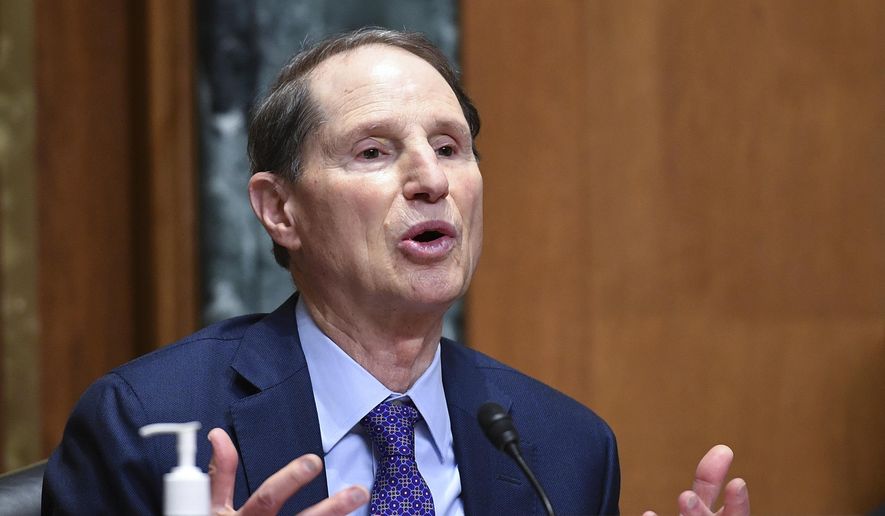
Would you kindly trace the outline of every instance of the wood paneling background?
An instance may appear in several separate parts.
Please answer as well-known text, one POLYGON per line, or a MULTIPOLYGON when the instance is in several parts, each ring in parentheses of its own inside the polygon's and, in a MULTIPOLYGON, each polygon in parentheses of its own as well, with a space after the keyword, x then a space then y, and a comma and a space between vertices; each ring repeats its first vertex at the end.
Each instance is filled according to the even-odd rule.
POLYGON ((486 238, 484 255, 468 301, 468 342, 588 403, 612 425, 619 439, 623 482, 621 510, 632 515, 649 508, 672 513, 678 493, 689 487, 696 462, 711 445, 724 441, 737 451, 733 472, 748 479, 754 510, 759 513, 858 513, 885 503, 885 287, 885 3, 876 1, 554 1, 462 2, 464 72, 467 85, 484 118, 479 143, 485 180, 486 238))
POLYGON ((111 367, 128 359, 136 353, 134 260, 138 236, 133 229, 135 174, 129 172, 139 155, 134 144, 133 87, 140 86, 132 79, 129 68, 132 60, 131 26, 133 15, 123 2, 47 2, 37 5, 37 57, 38 129, 37 133, 39 232, 39 287, 43 359, 44 451, 56 445, 70 409, 88 384, 111 367))
POLYGON ((39 231, 39 282, 42 366, 42 450, 47 454, 58 441, 71 408, 87 386, 110 368, 194 330, 197 324, 196 254, 197 250, 193 112, 193 33, 190 3, 167 0, 63 2, 36 1, 37 136, 39 231))
MULTIPOLYGON (((696 460, 712 443, 727 442, 738 452, 734 472, 749 479, 754 509, 760 513, 838 513, 866 511, 885 500, 885 410, 885 202, 885 44, 885 3, 874 1, 713 2, 696 0, 501 2, 474 0, 462 3, 462 55, 468 86, 483 114, 482 168, 486 181, 486 251, 468 302, 469 342, 593 406, 615 428, 621 448, 624 513, 650 508, 671 512, 678 492, 689 485, 696 460)), ((193 330, 197 323, 196 247, 192 111, 192 16, 190 3, 167 0, 56 2, 36 0, 37 137, 43 452, 55 445, 68 412, 87 384, 114 365, 193 330)))

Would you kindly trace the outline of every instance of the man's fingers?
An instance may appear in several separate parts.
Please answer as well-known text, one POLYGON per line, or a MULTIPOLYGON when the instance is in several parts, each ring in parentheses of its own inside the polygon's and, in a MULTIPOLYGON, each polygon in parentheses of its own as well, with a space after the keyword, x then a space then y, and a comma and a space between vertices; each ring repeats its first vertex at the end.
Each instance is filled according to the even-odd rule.
POLYGON ((716 500, 723 485, 734 455, 731 449, 724 445, 716 445, 702 458, 698 465, 692 489, 697 495, 702 503, 708 507, 712 507, 716 500))
POLYGON ((316 477, 322 471, 322 461, 317 455, 307 454, 291 462, 268 478, 252 495, 240 509, 239 514, 246 516, 253 516, 276 515, 287 500, 301 488, 316 477))
MULTIPOLYGON (((712 448, 701 460, 697 468, 692 490, 681 493, 678 498, 679 513, 683 516, 714 516, 713 507, 721 489, 733 459, 733 451, 725 445, 717 445, 712 448)), ((725 488, 724 500, 725 504, 722 510, 717 513, 723 516, 749 516, 749 499, 746 484, 742 479, 732 479, 725 488)), ((653 511, 646 511, 642 516, 657 516, 653 511)))
MULTIPOLYGON (((245 516, 255 516, 276 515, 287 500, 301 488, 316 477, 322 471, 322 461, 316 455, 307 454, 291 462, 266 480, 236 513, 245 516)), ((233 505, 233 495, 238 458, 236 449, 227 433, 217 427, 209 432, 209 438, 214 452, 209 467, 212 514, 234 514, 233 505)), ((344 490, 301 513, 308 516, 321 516, 346 515, 369 501, 369 495, 365 488, 354 486, 344 490)))
POLYGON ((211 496, 211 504, 213 515, 226 509, 232 510, 234 488, 236 471, 238 463, 238 457, 236 449, 227 433, 219 428, 214 428, 209 432, 208 437, 213 449, 213 454, 210 462, 209 469, 211 496))
POLYGON ((345 516, 368 502, 370 498, 369 492, 364 487, 358 486, 350 486, 331 497, 307 509, 299 514, 299 516, 345 516))
POLYGON ((680 514, 683 516, 711 516, 712 512, 709 508, 694 491, 684 491, 678 498, 678 503, 680 514))
POLYGON ((737 478, 730 481, 725 488, 724 497, 724 507, 723 516, 749 516, 750 510, 749 497, 746 483, 743 479, 737 478))

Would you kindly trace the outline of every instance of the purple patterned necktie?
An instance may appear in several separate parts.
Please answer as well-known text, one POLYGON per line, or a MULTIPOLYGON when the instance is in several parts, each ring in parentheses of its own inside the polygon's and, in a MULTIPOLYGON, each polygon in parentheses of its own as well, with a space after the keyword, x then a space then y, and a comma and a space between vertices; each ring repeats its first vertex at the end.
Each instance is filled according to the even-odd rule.
POLYGON ((370 515, 435 515, 433 500, 428 486, 418 470, 415 456, 414 439, 415 441, 414 426, 421 416, 415 407, 408 404, 387 401, 380 404, 371 411, 361 421, 380 456, 379 465, 371 495, 370 508, 370 515))

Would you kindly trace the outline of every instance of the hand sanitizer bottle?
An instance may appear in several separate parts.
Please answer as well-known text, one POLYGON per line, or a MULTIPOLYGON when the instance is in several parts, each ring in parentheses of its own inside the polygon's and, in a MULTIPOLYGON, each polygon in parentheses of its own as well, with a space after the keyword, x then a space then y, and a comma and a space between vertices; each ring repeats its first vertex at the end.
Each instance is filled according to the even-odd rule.
POLYGON ((170 472, 164 475, 164 516, 207 516, 210 512, 210 490, 209 477, 199 468, 195 466, 196 448, 196 433, 200 428, 200 422, 190 422, 186 423, 160 423, 147 425, 141 428, 139 432, 142 437, 146 437, 162 434, 177 434, 178 466, 174 467, 170 472))

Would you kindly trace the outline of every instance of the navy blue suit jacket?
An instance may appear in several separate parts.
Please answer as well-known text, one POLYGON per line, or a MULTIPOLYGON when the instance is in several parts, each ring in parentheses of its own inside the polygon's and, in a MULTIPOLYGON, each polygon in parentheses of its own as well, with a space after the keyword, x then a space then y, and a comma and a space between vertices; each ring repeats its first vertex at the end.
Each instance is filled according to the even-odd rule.
MULTIPOLYGON (((174 437, 140 438, 138 428, 149 423, 201 421, 197 464, 207 466, 212 452, 205 435, 213 426, 226 429, 240 453, 234 501, 238 508, 263 481, 293 459, 308 452, 323 456, 318 420, 309 375, 295 326, 295 295, 271 314, 239 317, 209 327, 185 339, 119 367, 93 384, 81 398, 68 421, 62 442, 50 458, 44 481, 43 514, 160 514, 162 509, 162 476, 176 464, 174 437)), ((543 509, 518 467, 488 442, 475 420, 479 406, 493 400, 509 410, 521 435, 523 453, 545 487, 558 514, 617 514, 620 482, 615 438, 607 425, 590 410, 570 398, 482 354, 444 339, 441 354, 443 380, 462 486, 461 497, 467 514, 543 514, 543 509)), ((293 514, 328 497, 325 475, 321 475, 287 502, 281 513, 293 514)))

